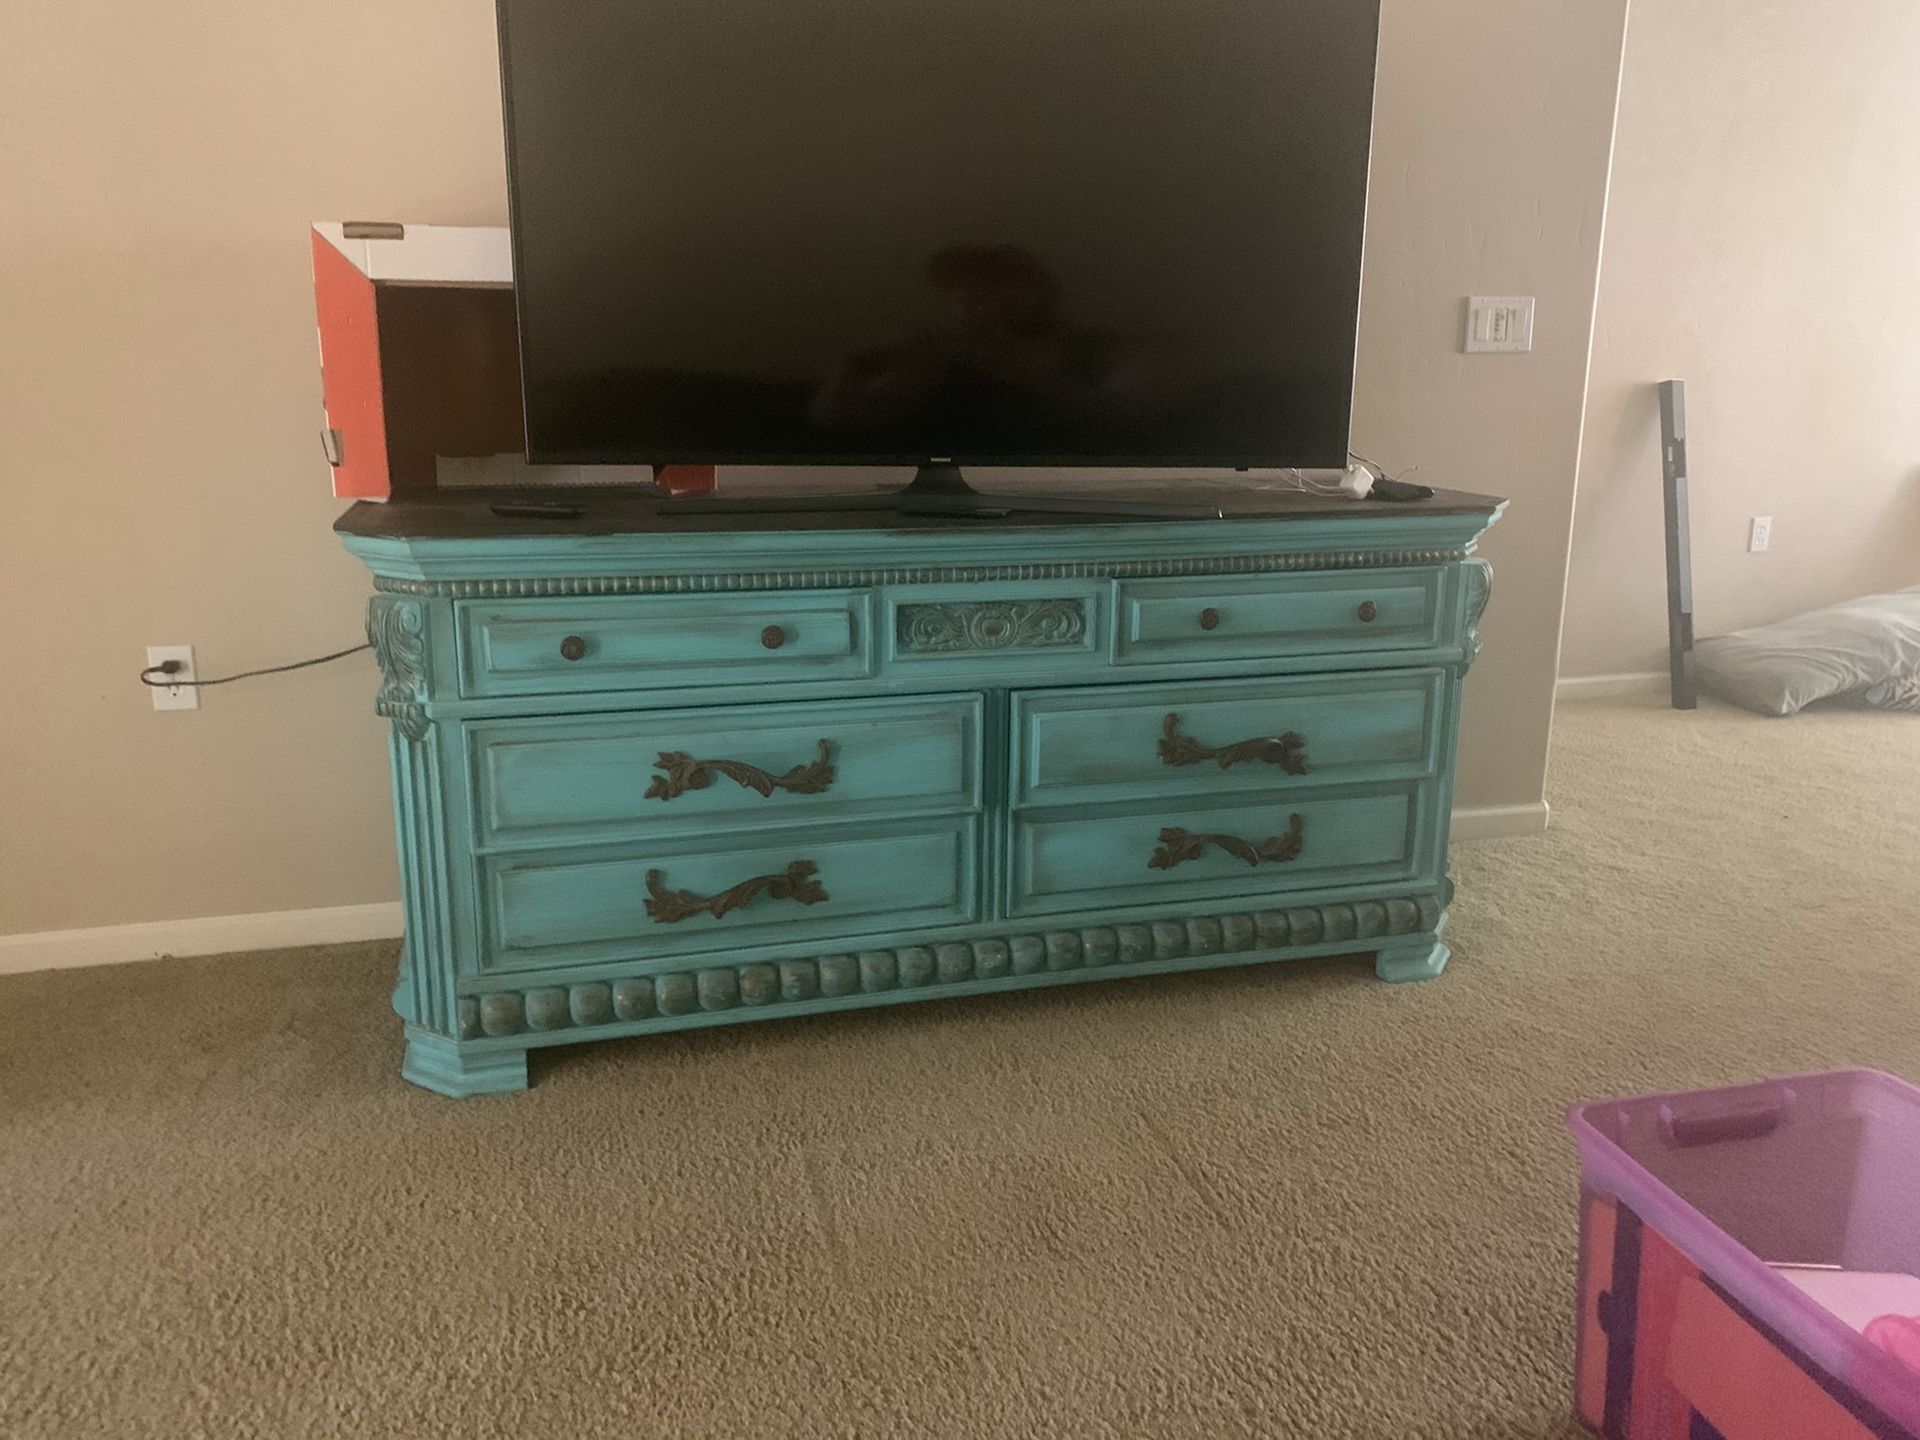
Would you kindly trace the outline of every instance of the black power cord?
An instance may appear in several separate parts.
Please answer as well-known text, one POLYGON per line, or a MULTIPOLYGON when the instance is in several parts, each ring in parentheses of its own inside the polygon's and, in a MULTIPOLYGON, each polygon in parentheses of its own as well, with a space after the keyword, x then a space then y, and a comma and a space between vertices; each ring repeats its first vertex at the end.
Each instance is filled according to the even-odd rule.
POLYGON ((334 653, 279 666, 261 668, 228 676, 203 680, 179 681, 167 678, 186 668, 181 660, 168 660, 142 670, 139 677, 142 683, 153 688, 205 688, 261 676, 285 673, 331 662, 371 649, 371 642, 366 642, 334 653))

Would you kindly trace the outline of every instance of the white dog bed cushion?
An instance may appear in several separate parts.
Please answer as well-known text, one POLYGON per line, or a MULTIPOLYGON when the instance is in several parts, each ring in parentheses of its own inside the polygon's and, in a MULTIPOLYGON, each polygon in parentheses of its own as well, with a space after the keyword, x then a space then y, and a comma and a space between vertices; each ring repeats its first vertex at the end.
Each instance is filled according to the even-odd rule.
POLYGON ((1917 708, 1920 691, 1920 587, 1891 594, 1866 597, 1776 623, 1699 641, 1695 647, 1698 681, 1703 690, 1745 708, 1769 715, 1791 715, 1814 701, 1837 696, 1858 696, 1888 708, 1917 708))

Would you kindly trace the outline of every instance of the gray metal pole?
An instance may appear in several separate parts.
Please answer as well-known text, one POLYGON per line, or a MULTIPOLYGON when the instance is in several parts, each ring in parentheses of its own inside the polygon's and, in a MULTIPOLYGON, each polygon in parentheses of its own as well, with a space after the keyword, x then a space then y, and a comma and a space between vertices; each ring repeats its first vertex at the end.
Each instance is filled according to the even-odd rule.
POLYGON ((1671 695, 1673 708, 1684 710, 1696 709, 1692 583, 1687 461, 1687 436, 1684 380, 1668 380, 1659 385, 1663 443, 1662 456, 1664 487, 1671 695))

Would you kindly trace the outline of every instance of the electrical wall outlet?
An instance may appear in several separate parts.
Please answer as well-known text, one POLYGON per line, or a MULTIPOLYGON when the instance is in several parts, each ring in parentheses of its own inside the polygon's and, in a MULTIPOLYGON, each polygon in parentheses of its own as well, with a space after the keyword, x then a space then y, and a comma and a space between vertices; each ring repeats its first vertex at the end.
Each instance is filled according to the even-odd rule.
POLYGON ((1749 553, 1762 553, 1769 550, 1773 520, 1771 516, 1755 516, 1751 522, 1749 548, 1749 553))
POLYGON ((1468 316, 1465 348, 1468 353, 1530 352, 1533 347, 1535 297, 1499 297, 1471 296, 1468 302, 1468 316))
MULTIPOLYGON (((175 683, 150 687, 153 707, 156 711, 196 710, 200 708, 199 689, 194 686, 175 683)), ((149 668, 171 660, 181 662, 182 668, 168 678, 177 681, 190 681, 198 679, 192 645, 160 645, 147 647, 147 663, 149 668)))

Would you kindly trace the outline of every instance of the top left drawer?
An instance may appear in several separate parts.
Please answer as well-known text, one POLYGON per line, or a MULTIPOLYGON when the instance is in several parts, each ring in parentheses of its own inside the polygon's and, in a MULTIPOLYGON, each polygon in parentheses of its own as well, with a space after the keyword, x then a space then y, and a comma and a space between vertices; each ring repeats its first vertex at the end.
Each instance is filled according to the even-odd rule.
POLYGON ((461 602, 458 611, 462 694, 471 697, 740 685, 865 676, 871 669, 870 596, 863 591, 812 591, 803 593, 569 598, 461 602))

